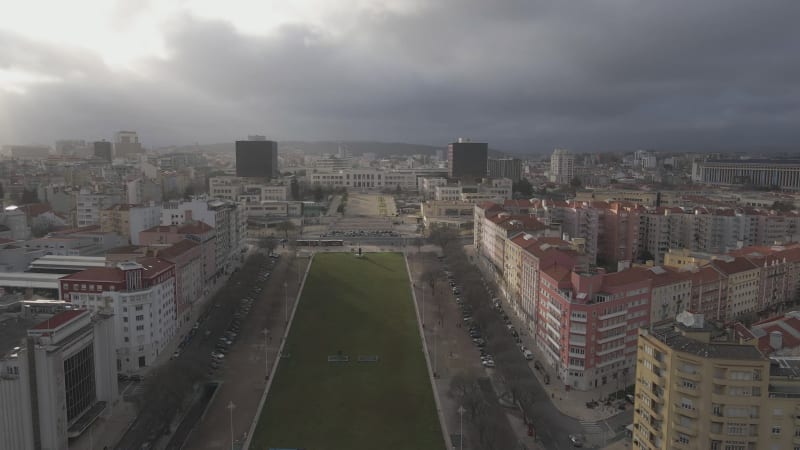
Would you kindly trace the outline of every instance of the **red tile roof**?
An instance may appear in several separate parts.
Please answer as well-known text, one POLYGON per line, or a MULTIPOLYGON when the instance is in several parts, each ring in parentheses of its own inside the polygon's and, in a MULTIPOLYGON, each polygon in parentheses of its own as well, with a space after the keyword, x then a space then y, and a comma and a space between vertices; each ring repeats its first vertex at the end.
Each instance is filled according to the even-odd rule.
POLYGON ((693 286, 701 284, 705 284, 717 282, 721 279, 721 275, 713 268, 709 266, 705 266, 694 271, 687 271, 690 275, 692 280, 693 286))
POLYGON ((621 271, 604 275, 603 280, 603 287, 614 287, 640 283, 644 281, 649 281, 649 273, 652 273, 649 268, 639 267, 633 267, 621 271))
POLYGON ((158 250, 157 255, 159 257, 167 260, 172 261, 181 255, 199 246, 199 244, 195 242, 188 239, 185 239, 163 249, 158 250))
POLYGON ((722 274, 731 275, 743 272, 757 268, 757 266, 747 259, 742 257, 737 257, 732 262, 716 259, 712 260, 710 264, 717 268, 722 274))
POLYGON ((161 258, 155 257, 146 257, 144 258, 140 258, 136 261, 144 268, 142 275, 142 279, 151 279, 174 267, 173 263, 161 258))
POLYGON ((61 326, 82 315, 89 314, 89 310, 68 310, 57 314, 33 327, 34 330, 54 330, 61 326))
POLYGON ((572 271, 568 268, 563 266, 554 265, 554 266, 548 268, 541 271, 558 283, 564 281, 570 277, 572 271))

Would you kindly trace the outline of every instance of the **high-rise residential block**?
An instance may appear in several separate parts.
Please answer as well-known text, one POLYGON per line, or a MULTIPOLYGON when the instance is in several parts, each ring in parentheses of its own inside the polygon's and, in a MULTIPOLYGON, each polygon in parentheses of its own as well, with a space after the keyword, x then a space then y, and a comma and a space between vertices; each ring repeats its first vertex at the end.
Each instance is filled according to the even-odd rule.
POLYGON ((449 178, 455 178, 467 180, 473 180, 483 178, 487 175, 488 143, 483 143, 471 142, 467 139, 459 138, 457 142, 448 144, 448 174, 449 178))
POLYGON ((114 152, 117 157, 126 157, 130 155, 135 155, 142 154, 144 151, 137 134, 135 131, 120 131, 115 133, 114 148, 114 152))
POLYGON ((575 156, 567 150, 563 149, 555 149, 550 160, 550 169, 549 178, 551 182, 559 184, 569 184, 575 176, 575 156))
POLYGON ((97 141, 93 143, 93 153, 94 157, 110 162, 112 161, 113 157, 112 143, 107 141, 97 141))
POLYGON ((276 141, 262 140, 258 140, 236 141, 236 177, 269 178, 277 176, 278 172, 277 145, 276 141))
POLYGON ((508 178, 515 182, 519 181, 522 177, 522 160, 515 158, 488 158, 488 169, 489 177, 494 178, 508 178))

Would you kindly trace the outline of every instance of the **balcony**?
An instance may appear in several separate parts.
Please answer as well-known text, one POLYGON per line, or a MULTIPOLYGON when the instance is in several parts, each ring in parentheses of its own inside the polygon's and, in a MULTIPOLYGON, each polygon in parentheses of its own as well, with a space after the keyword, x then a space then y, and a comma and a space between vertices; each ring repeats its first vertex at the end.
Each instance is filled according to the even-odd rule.
POLYGON ((606 320, 617 317, 623 316, 627 314, 627 310, 623 310, 618 312, 602 315, 597 318, 600 320, 606 320))
POLYGON ((626 335, 624 333, 616 335, 600 339, 597 340, 597 344, 603 344, 617 340, 624 339, 626 335))
POLYGON ((698 412, 696 408, 686 408, 682 405, 678 403, 675 404, 676 412, 677 413, 694 419, 698 418, 698 412))
POLYGON ((694 425, 688 425, 686 426, 676 422, 674 426, 675 430, 682 433, 690 436, 694 436, 696 437, 698 433, 694 425))
POLYGON ((683 384, 678 383, 675 387, 676 391, 690 396, 696 397, 700 396, 700 394, 697 389, 687 387, 682 385, 683 384))
POLYGON ((701 379, 701 374, 698 372, 693 372, 683 371, 683 370, 679 368, 678 371, 679 375, 684 377, 687 379, 694 381, 700 381, 701 379))
POLYGON ((611 325, 607 325, 603 327, 598 328, 598 332, 603 332, 621 327, 625 327, 628 325, 627 322, 620 322, 611 325))

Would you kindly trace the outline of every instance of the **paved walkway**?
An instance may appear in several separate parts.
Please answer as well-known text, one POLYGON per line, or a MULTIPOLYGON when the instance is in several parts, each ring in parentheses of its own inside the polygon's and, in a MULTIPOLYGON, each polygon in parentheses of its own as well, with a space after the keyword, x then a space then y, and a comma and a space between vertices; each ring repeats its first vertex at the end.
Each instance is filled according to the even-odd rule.
POLYGON ((280 259, 269 280, 261 285, 265 287, 254 303, 250 316, 244 321, 238 341, 226 357, 220 379, 221 384, 204 415, 196 425, 183 446, 187 449, 208 449, 220 450, 232 448, 231 433, 239 444, 248 437, 266 387, 265 372, 266 368, 265 351, 269 353, 269 369, 274 374, 276 360, 288 329, 285 319, 286 296, 288 296, 292 317, 298 302, 300 288, 296 274, 298 267, 302 273, 306 273, 308 260, 292 261, 286 256, 280 259), (264 328, 269 329, 268 340, 265 347, 264 328), (235 406, 232 413, 227 407, 231 401, 235 406), (283 288, 283 280, 288 281, 287 286, 283 288))

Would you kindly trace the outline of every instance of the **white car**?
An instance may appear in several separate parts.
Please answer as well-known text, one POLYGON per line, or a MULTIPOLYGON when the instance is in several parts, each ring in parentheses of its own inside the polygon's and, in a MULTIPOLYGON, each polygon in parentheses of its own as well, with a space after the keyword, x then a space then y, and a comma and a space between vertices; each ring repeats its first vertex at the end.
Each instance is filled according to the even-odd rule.
POLYGON ((482 365, 485 367, 489 368, 493 368, 495 367, 495 363, 493 360, 489 359, 489 360, 482 361, 482 365))
POLYGON ((217 359, 224 359, 224 354, 217 352, 212 352, 211 354, 212 358, 217 359))

